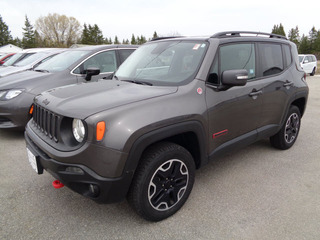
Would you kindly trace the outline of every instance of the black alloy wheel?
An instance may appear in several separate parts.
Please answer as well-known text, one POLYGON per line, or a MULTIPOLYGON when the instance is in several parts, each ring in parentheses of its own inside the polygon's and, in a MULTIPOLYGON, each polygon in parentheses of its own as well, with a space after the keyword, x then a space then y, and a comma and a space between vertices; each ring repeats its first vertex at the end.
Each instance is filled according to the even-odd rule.
POLYGON ((159 221, 169 217, 178 211, 184 204, 187 200, 193 186, 195 173, 195 164, 192 155, 183 147, 174 143, 166 142, 160 142, 148 148, 144 153, 135 173, 128 195, 128 200, 131 205, 138 214, 147 220, 152 221, 159 221))
POLYGON ((270 138, 270 142, 273 147, 280 149, 285 150, 289 148, 294 144, 297 139, 299 133, 301 121, 301 116, 300 111, 298 107, 294 105, 292 105, 289 110, 284 123, 279 132, 270 138))

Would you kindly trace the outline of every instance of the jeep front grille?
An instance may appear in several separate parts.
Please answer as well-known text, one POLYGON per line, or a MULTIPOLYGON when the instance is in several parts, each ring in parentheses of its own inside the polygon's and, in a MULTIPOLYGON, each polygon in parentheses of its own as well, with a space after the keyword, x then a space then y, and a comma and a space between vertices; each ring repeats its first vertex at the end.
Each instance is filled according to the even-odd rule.
POLYGON ((33 122, 38 129, 51 139, 52 139, 56 142, 58 142, 58 130, 61 119, 61 117, 46 109, 40 106, 35 104, 34 106, 33 117, 33 122))

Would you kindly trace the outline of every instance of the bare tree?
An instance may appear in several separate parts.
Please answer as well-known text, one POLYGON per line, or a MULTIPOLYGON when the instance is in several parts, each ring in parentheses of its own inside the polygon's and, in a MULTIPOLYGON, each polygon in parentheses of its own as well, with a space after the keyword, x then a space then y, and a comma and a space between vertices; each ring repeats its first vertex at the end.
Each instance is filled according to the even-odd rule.
POLYGON ((41 17, 36 20, 35 26, 38 33, 41 39, 47 46, 62 47, 68 47, 77 42, 80 37, 81 33, 81 27, 79 21, 73 17, 68 17, 64 15, 60 15, 55 13, 49 15, 45 17, 41 17))

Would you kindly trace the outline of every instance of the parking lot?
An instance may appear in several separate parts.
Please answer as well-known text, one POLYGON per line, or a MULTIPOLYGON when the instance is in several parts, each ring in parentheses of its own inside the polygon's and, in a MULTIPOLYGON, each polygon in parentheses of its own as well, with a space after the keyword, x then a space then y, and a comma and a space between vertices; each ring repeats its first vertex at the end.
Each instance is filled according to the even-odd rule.
POLYGON ((0 239, 291 239, 320 239, 320 82, 320 75, 307 78, 310 91, 307 109, 303 118, 299 136, 294 146, 286 151, 276 150, 271 147, 267 139, 254 144, 240 151, 231 153, 214 161, 197 171, 195 184, 188 201, 178 213, 166 220, 156 223, 147 222, 136 215, 126 202, 108 205, 100 205, 75 193, 67 188, 55 190, 51 184, 54 178, 46 172, 38 176, 28 163, 23 133, 5 130, 0 130, 0 239))

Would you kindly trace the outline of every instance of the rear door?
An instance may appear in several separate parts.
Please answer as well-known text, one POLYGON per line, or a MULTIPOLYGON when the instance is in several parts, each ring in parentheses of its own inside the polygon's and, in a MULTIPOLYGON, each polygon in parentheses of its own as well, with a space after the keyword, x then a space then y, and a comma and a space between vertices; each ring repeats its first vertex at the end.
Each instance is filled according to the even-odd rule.
POLYGON ((261 89, 262 93, 261 97, 263 102, 261 123, 258 126, 261 135, 271 135, 269 133, 277 130, 286 111, 290 97, 294 92, 294 85, 292 73, 289 69, 293 63, 290 46, 286 44, 270 43, 258 43, 259 57, 259 66, 258 70, 259 82, 261 82, 261 89))

